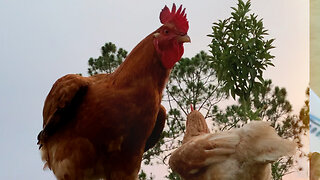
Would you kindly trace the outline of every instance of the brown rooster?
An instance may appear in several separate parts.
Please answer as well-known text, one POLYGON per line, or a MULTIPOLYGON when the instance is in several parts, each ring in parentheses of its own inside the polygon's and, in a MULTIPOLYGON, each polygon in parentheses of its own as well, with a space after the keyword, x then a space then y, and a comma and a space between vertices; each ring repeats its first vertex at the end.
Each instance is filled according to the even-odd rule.
POLYGON ((102 74, 90 77, 82 77, 78 75, 66 75, 55 82, 45 101, 43 112, 43 130, 39 133, 38 138, 43 160, 46 162, 45 166, 51 169, 59 180, 91 180, 96 179, 119 180, 135 180, 139 171, 143 153, 154 145, 158 140, 165 124, 166 112, 161 104, 162 93, 168 78, 169 74, 175 63, 179 61, 184 52, 183 43, 191 41, 187 34, 188 26, 185 11, 181 5, 177 11, 174 3, 171 12, 166 5, 160 13, 160 20, 163 25, 140 42, 132 51, 121 65, 112 74, 102 74))
POLYGON ((183 141, 183 145, 173 152, 170 158, 169 163, 170 167, 181 176, 185 180, 271 180, 271 167, 270 163, 275 161, 282 156, 289 155, 293 155, 295 151, 295 143, 280 138, 272 127, 266 122, 258 121, 249 123, 238 129, 212 134, 210 133, 205 120, 201 113, 197 111, 192 111, 187 118, 186 132, 183 141))

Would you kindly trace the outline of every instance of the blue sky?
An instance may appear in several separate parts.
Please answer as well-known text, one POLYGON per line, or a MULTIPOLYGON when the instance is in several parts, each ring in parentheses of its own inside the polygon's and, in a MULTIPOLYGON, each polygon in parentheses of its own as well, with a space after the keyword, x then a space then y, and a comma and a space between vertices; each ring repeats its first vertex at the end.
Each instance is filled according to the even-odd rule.
MULTIPOLYGON (((43 165, 36 143, 36 137, 42 126, 42 109, 45 98, 55 80, 68 73, 81 73, 85 75, 87 71, 87 62, 90 57, 96 57, 100 55, 100 47, 106 42, 110 41, 129 51, 146 36, 161 25, 158 18, 160 11, 165 5, 171 6, 173 1, 178 5, 183 4, 187 11, 190 28, 188 33, 192 40, 191 44, 185 44, 185 57, 192 57, 201 50, 208 50, 209 39, 206 35, 210 33, 212 22, 228 17, 231 11, 230 7, 236 5, 237 0, 169 1, 141 0, 137 1, 83 0, 73 0, 67 1, 59 0, 51 1, 29 0, 0 0, 0 131, 0 179, 31 179, 35 180, 54 179, 51 172, 42 170, 43 165)), ((266 73, 266 77, 271 78, 275 85, 287 88, 289 100, 293 105, 295 112, 298 112, 305 99, 304 93, 308 83, 309 33, 308 17, 309 19, 308 1, 300 0, 263 0, 252 2, 252 11, 262 18, 271 38, 276 38, 275 44, 276 48, 272 52, 276 57, 274 61, 276 68, 269 68, 266 73)))

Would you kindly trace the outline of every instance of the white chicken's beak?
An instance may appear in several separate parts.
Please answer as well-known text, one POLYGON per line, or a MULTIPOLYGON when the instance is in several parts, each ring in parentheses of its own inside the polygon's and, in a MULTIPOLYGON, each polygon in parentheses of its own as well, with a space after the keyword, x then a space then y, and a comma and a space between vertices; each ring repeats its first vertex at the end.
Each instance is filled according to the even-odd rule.
POLYGON ((177 37, 177 41, 181 43, 190 42, 191 42, 191 41, 190 37, 186 34, 187 35, 179 36, 177 37))

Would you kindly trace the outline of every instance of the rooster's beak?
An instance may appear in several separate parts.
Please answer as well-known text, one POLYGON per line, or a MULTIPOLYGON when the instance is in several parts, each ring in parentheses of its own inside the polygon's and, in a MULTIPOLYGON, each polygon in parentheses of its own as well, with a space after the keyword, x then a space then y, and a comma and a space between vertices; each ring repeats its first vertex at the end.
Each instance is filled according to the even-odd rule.
POLYGON ((191 41, 190 37, 186 34, 186 35, 179 36, 177 37, 177 41, 181 43, 190 42, 191 42, 191 41))

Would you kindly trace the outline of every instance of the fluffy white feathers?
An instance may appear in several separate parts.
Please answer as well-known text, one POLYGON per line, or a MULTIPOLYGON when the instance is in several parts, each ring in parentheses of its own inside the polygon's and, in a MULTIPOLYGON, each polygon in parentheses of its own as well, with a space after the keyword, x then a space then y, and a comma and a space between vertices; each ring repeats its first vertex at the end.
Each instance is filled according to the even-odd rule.
POLYGON ((169 163, 171 168, 183 178, 187 180, 260 180, 269 180, 271 177, 271 171, 270 162, 274 162, 280 157, 294 154, 296 147, 295 143, 285 140, 278 136, 275 130, 267 122, 257 121, 247 124, 240 128, 213 134, 210 133, 204 118, 200 112, 196 111, 192 111, 187 118, 187 124, 186 133, 184 137, 182 146, 172 153, 169 163))

